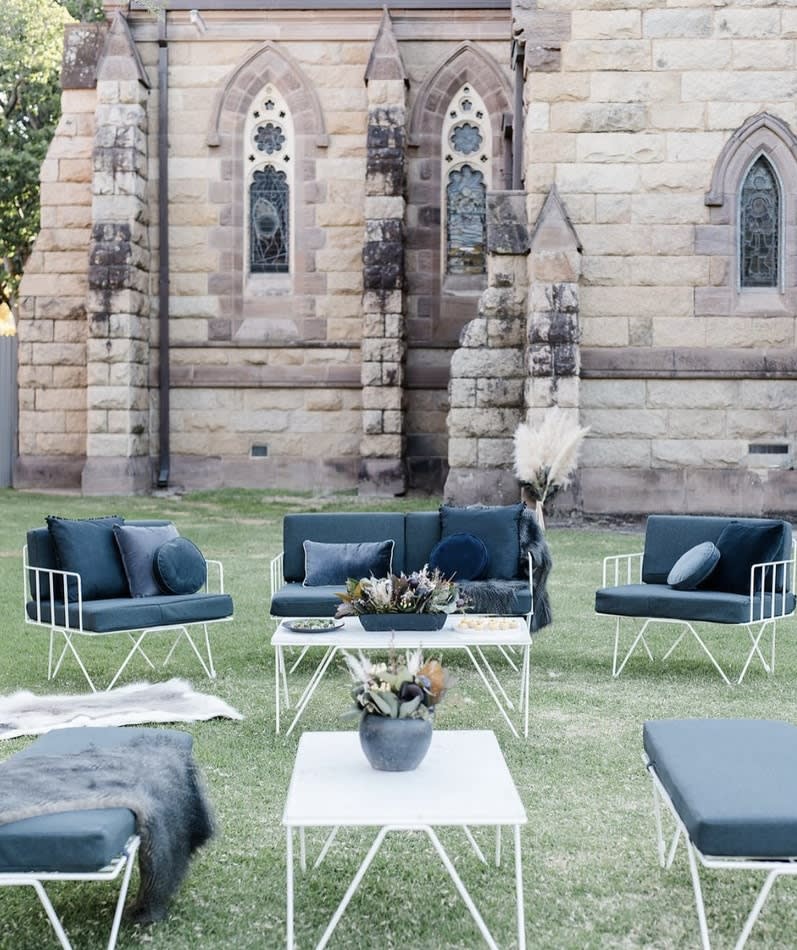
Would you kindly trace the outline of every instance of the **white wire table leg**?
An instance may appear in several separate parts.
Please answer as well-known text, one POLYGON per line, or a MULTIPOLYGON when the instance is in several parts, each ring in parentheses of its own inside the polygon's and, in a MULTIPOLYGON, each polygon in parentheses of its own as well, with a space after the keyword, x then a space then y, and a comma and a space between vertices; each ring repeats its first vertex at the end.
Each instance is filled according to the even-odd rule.
POLYGON ((294 944, 294 888, 293 865, 293 830, 290 826, 286 828, 286 914, 287 918, 286 927, 286 940, 287 950, 293 950, 294 944))
POLYGON ((328 851, 335 839, 339 830, 339 826, 334 826, 327 837, 317 858, 313 866, 313 870, 317 869, 323 861, 328 851))
POLYGON ((518 668, 514 660, 510 654, 508 649, 513 649, 498 644, 498 649, 504 657, 506 661, 513 671, 518 672, 518 668))
POLYGON ((281 685, 280 680, 281 658, 281 652, 282 648, 279 645, 275 647, 275 657, 274 661, 275 667, 275 734, 280 734, 280 695, 281 685))
POLYGON ((525 920, 523 887, 522 864, 521 846, 520 837, 520 826, 515 824, 514 831, 515 867, 516 889, 516 901, 518 936, 518 950, 525 950, 526 945, 525 932, 525 920))
POLYGON ((304 703, 305 700, 308 693, 315 689, 315 681, 324 664, 334 649, 334 647, 330 646, 326 650, 321 660, 308 681, 297 703, 297 708, 304 703))
POLYGON ((303 873, 306 873, 306 839, 304 826, 300 826, 299 831, 300 857, 300 868, 303 873))
POLYGON ((475 648, 485 668, 490 675, 496 688, 500 693, 505 703, 509 708, 514 710, 514 704, 508 695, 480 646, 476 646, 475 648))
POLYGON ((498 825, 496 827, 495 858, 495 866, 500 868, 501 860, 502 838, 502 826, 498 825))
POLYGON ((379 831, 366 856, 351 882, 345 894, 317 945, 316 950, 323 950, 329 940, 351 899, 377 853, 390 827, 386 826, 379 831))
POLYGON ((507 712, 503 706, 499 697, 493 689, 487 676, 480 666, 475 656, 469 646, 464 646, 465 651, 499 710, 507 723, 515 738, 519 738, 519 735, 507 712))
POLYGON ((301 717, 306 707, 309 703, 318 685, 319 685, 338 649, 335 645, 329 649, 312 680, 312 688, 308 688, 305 692, 303 699, 297 706, 295 716, 286 733, 286 737, 291 733, 301 717))
POLYGON ((465 835, 478 859, 484 864, 488 864, 481 849, 475 839, 469 827, 466 824, 463 828, 465 835))
POLYGON ((523 711, 524 723, 524 738, 528 738, 529 724, 530 686, 530 656, 531 644, 527 644, 524 648, 523 666, 524 670, 523 677, 524 699, 521 705, 523 711))
POLYGON ((707 925, 704 902, 699 877, 698 869, 693 847, 688 838, 685 838, 696 904, 703 950, 710 950, 710 943, 707 925))
POLYGON ((286 709, 290 709, 290 699, 288 683, 288 674, 286 670, 285 653, 284 648, 280 647, 280 667, 285 707, 286 709))
MULTIPOLYGON (((440 857, 460 896, 478 927, 490 950, 499 950, 496 943, 463 883, 442 844, 431 826, 422 826, 422 830, 425 830, 440 857)), ((516 863, 519 851, 516 855, 516 863)))
POLYGON ((49 898, 42 884, 37 880, 32 880, 30 883, 34 889, 45 911, 49 921, 63 949, 64 950, 72 950, 72 947, 59 918, 55 911, 49 898))
POLYGON ((757 920, 771 890, 771 889, 780 873, 776 870, 772 870, 768 875, 757 897, 753 907, 746 921, 741 934, 735 946, 735 950, 742 950, 751 932, 754 925, 757 920))
POLYGON ((682 832, 679 825, 675 830, 666 859, 666 868, 670 868, 674 862, 677 846, 682 832))
POLYGON ((293 674, 299 666, 310 648, 308 645, 302 648, 300 653, 298 657, 291 667, 289 672, 293 674))

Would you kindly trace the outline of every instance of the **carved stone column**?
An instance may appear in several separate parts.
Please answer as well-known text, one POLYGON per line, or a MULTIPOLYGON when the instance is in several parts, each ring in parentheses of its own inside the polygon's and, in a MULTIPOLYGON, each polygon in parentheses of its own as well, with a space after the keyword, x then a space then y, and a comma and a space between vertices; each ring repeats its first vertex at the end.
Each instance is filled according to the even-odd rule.
POLYGON ((405 343, 404 306, 404 248, 403 225, 405 209, 406 96, 407 79, 387 9, 382 18, 365 74, 368 93, 367 161, 365 210, 366 228, 363 255, 363 326, 361 356, 362 404, 363 422, 359 487, 361 494, 401 495, 406 488, 403 394, 405 343))
POLYGON ((97 99, 92 191, 92 227, 89 264, 87 367, 87 458, 82 477, 83 493, 127 493, 147 490, 152 483, 149 453, 149 366, 150 262, 147 195, 147 109, 148 81, 123 15, 115 13, 97 75, 97 99))
POLYGON ((451 363, 448 424, 450 468, 444 491, 446 500, 456 504, 504 504, 518 501, 518 485, 513 473, 513 433, 523 416, 524 404, 527 273, 528 237, 524 192, 489 192, 487 201, 488 287, 479 299, 479 317, 465 325, 451 363))

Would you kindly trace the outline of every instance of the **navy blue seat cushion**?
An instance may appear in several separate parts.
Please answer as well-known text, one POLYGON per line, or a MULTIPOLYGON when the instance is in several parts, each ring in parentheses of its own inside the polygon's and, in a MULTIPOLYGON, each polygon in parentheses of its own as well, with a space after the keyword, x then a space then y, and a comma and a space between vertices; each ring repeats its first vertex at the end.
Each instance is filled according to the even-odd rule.
MULTIPOLYGON (((778 560, 783 544, 783 523, 778 521, 751 523, 733 521, 724 528, 716 542, 721 558, 715 569, 705 582, 705 586, 717 590, 749 595, 750 587, 750 571, 753 564, 778 560)), ((761 586, 761 572, 757 572, 755 580, 757 591, 761 586)))
POLYGON ((667 585, 679 590, 694 590, 709 577, 720 559, 720 553, 717 547, 710 541, 706 541, 691 548, 683 554, 673 566, 667 577, 667 585))
POLYGON ((464 533, 450 535, 441 539, 430 554, 428 565, 433 569, 438 568, 445 577, 453 577, 458 581, 476 580, 484 576, 488 569, 489 557, 486 545, 482 539, 472 534, 464 533))
POLYGON ((643 733, 645 751, 696 847, 705 855, 731 857, 784 858, 797 856, 797 798, 794 793, 797 782, 797 727, 788 722, 761 720, 706 719, 702 720, 666 720, 645 722, 643 733))
POLYGON ((154 575, 161 591, 174 595, 193 594, 205 585, 207 578, 207 568, 204 556, 196 545, 186 538, 176 537, 163 543, 155 551, 153 562, 154 575))
POLYGON ((299 582, 292 582, 284 585, 272 598, 270 609, 271 615, 279 617, 333 617, 342 601, 336 594, 344 592, 345 586, 340 584, 324 586, 305 586, 299 582))
POLYGON ((162 592, 154 571, 154 556, 161 544, 178 536, 178 532, 174 525, 144 526, 123 524, 113 526, 114 537, 120 553, 130 593, 133 597, 154 596, 162 592))
POLYGON ((305 574, 303 582, 305 586, 325 586, 339 584, 344 586, 348 578, 358 579, 372 575, 377 578, 387 577, 392 571, 392 562, 394 541, 390 539, 374 542, 328 543, 305 540, 303 546, 305 553, 305 574))
MULTIPOLYGON (((137 831, 133 812, 125 808, 108 808, 54 813, 0 825, 0 872, 10 873, 35 871, 42 872, 83 873, 98 871, 119 855, 128 839, 137 831)), ((40 737, 11 758, 33 755, 76 753, 91 746, 103 748, 116 747, 144 734, 157 734, 165 731, 150 728, 86 727, 54 730, 40 737)), ((193 741, 190 734, 175 730, 166 730, 190 750, 193 741)))
MULTIPOLYGON (((595 598, 595 611, 602 614, 735 624, 750 622, 750 596, 704 589, 680 591, 663 584, 636 584, 598 589, 595 598)), ((795 608, 795 598, 792 592, 784 594, 776 594, 774 608, 776 616, 792 613, 795 608)), ((764 599, 764 617, 770 616, 772 605, 771 594, 765 594, 764 599)), ((760 616, 761 594, 754 598, 754 617, 760 616)))
POLYGON ((287 514, 283 520, 283 575, 286 582, 303 581, 305 565, 304 541, 309 540, 327 543, 381 542, 387 540, 394 540, 392 569, 396 573, 405 570, 404 513, 388 512, 352 512, 342 513, 314 512, 287 514))
MULTIPOLYGON (((108 599, 83 602, 83 629, 99 633, 199 623, 233 616, 233 603, 229 594, 213 594, 197 593, 184 595, 161 594, 153 597, 108 599)), ((41 604, 41 617, 36 617, 36 603, 32 601, 26 604, 27 615, 34 621, 51 624, 49 601, 41 604)), ((77 627, 79 622, 77 605, 69 605, 70 626, 77 627)), ((64 606, 57 604, 55 610, 55 625, 64 625, 64 606)))
MULTIPOLYGON (((77 520, 48 516, 46 521, 55 549, 58 569, 78 573, 81 577, 82 596, 84 600, 127 596, 129 592, 127 580, 119 551, 114 538, 113 527, 125 523, 123 518, 115 516, 92 519, 77 520)), ((69 600, 77 600, 77 584, 69 581, 69 600)))
POLYGON ((519 562, 519 518, 524 505, 520 503, 515 505, 505 506, 484 506, 454 507, 443 505, 440 509, 442 539, 455 534, 469 533, 481 538, 487 548, 489 559, 489 577, 497 579, 514 579, 518 578, 519 562))

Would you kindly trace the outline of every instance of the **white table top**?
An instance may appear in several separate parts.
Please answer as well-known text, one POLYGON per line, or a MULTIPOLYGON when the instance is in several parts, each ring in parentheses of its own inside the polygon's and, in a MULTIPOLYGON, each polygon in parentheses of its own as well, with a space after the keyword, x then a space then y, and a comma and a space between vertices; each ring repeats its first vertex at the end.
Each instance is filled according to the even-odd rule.
POLYGON ((459 629, 459 625, 466 615, 469 619, 475 615, 456 614, 447 617, 445 625, 440 631, 365 631, 357 617, 344 618, 343 628, 327 633, 294 632, 287 629, 282 621, 271 638, 271 646, 333 646, 364 649, 394 646, 398 649, 413 648, 420 646, 430 649, 459 648, 466 646, 525 646, 532 642, 526 621, 523 617, 500 618, 515 621, 511 629, 459 629))
POLYGON ((465 825, 517 825, 527 823, 526 813, 495 736, 491 731, 434 730, 430 751, 417 769, 409 772, 384 772, 373 769, 362 752, 358 732, 305 732, 300 739, 283 816, 283 825, 298 827, 304 826, 465 825))

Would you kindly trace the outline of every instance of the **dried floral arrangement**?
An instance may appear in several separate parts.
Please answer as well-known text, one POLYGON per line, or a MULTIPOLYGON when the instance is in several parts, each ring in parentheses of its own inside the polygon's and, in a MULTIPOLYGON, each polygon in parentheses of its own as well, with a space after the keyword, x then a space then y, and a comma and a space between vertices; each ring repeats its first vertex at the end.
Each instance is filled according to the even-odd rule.
POLYGON ((374 664, 360 652, 357 657, 343 652, 350 673, 355 684, 351 692, 354 705, 344 716, 351 718, 367 713, 394 719, 420 718, 427 719, 433 714, 434 707, 441 701, 449 685, 447 673, 436 659, 424 660, 421 650, 407 653, 404 663, 399 662, 395 651, 391 650, 388 662, 374 664))
POLYGON ((567 487, 576 468, 579 448, 590 428, 581 427, 573 418, 573 414, 559 407, 552 407, 546 411, 542 424, 536 427, 527 422, 519 424, 514 434, 514 468, 517 478, 532 500, 542 503, 561 489, 567 487))
POLYGON ((346 583, 346 591, 337 595, 343 602, 337 609, 336 618, 374 613, 452 613, 464 608, 464 602, 456 584, 437 569, 431 570, 426 564, 422 569, 408 574, 390 575, 385 578, 349 578, 346 583))

